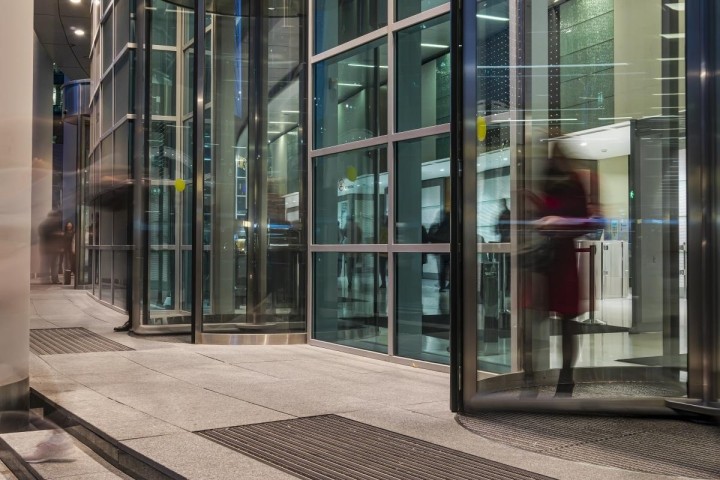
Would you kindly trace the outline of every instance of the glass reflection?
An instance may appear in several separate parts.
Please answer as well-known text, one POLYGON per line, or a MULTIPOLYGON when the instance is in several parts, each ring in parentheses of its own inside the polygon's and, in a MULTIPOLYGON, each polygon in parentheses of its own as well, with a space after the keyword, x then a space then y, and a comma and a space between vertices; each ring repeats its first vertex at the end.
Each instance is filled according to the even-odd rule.
POLYGON ((314 115, 314 145, 315 149, 362 140, 387 133, 387 46, 385 38, 354 49, 340 55, 314 65, 315 90, 314 115))
MULTIPOLYGON (((380 235, 387 210, 387 149, 383 147, 357 150, 329 156, 318 157, 313 160, 314 178, 313 200, 314 208, 314 242, 318 244, 372 244, 381 242, 380 235)), ((383 243, 387 243, 387 235, 383 243)))
POLYGON ((314 278, 313 282, 315 316, 313 326, 313 338, 320 340, 372 351, 387 353, 387 290, 378 288, 378 253, 337 252, 314 253, 314 278))
MULTIPOLYGON (((449 290, 443 287, 447 280, 433 266, 432 257, 436 258, 439 264, 443 262, 448 253, 401 253, 396 255, 396 351, 398 355, 415 359, 445 364, 449 364, 450 301, 449 290)), ((449 262, 447 268, 447 278, 449 278, 449 262)))
POLYGON ((450 53, 450 27, 449 16, 446 15, 403 30, 397 33, 396 47, 397 51, 397 91, 402 93, 397 96, 397 130, 402 131, 448 123, 450 119, 451 70, 450 53))
POLYGON ((387 25, 387 0, 354 0, 350 1, 338 0, 315 0, 315 53, 319 53, 378 29, 387 25))
POLYGON ((396 143, 396 196, 403 201, 396 202, 396 243, 449 243, 449 228, 445 239, 437 234, 430 240, 429 233, 434 224, 440 225, 445 211, 449 212, 451 199, 449 158, 450 152, 449 135, 440 135, 396 143))
POLYGON ((429 9, 448 3, 447 0, 396 0, 395 10, 396 8, 396 19, 401 20, 429 9))

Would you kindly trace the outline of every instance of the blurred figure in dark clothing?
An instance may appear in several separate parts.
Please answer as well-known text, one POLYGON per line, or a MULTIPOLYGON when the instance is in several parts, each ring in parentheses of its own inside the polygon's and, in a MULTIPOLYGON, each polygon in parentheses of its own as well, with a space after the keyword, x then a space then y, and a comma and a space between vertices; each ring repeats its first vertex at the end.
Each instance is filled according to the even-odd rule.
POLYGON ((574 386, 573 373, 572 369, 577 355, 576 337, 579 324, 573 320, 581 314, 579 284, 575 246, 575 239, 596 228, 589 214, 587 196, 578 175, 572 168, 568 159, 556 148, 545 173, 540 196, 540 218, 533 223, 539 233, 548 239, 548 255, 553 260, 546 272, 547 309, 551 314, 560 318, 562 331, 562 367, 555 396, 571 396, 574 386))
MULTIPOLYGON (((430 243, 450 243, 450 213, 446 210, 439 212, 439 217, 436 223, 432 224, 428 232, 428 239, 430 243)), ((439 287, 439 292, 447 291, 450 286, 449 281, 450 257, 450 253, 436 253, 437 263, 439 287)))
POLYGON ((503 198, 500 202, 501 202, 501 210, 498 217, 496 228, 496 232, 499 236, 499 242, 504 243, 510 243, 510 231, 511 213, 507 205, 507 199, 503 198))
MULTIPOLYGON (((358 244, 362 243, 363 237, 363 233, 354 216, 350 216, 347 220, 343 231, 344 243, 349 244, 358 244)), ((359 253, 345 253, 346 265, 346 273, 348 288, 351 289, 356 266, 356 264, 361 257, 359 253)))
POLYGON ((48 214, 46 218, 39 224, 38 229, 40 251, 43 261, 43 276, 49 276, 52 283, 59 283, 58 274, 58 269, 62 261, 63 245, 62 219, 60 212, 56 210, 52 210, 48 214))
POLYGON ((63 232, 63 250, 62 261, 64 270, 69 270, 75 275, 75 231, 73 223, 68 221, 65 225, 63 232))

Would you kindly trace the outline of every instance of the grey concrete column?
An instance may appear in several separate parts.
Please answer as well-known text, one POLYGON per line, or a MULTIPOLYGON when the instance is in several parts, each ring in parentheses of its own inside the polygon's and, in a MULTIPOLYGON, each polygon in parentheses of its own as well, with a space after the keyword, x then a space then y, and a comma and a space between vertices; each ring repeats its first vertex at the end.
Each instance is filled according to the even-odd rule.
POLYGON ((0 90, 0 185, 0 284, 0 410, 21 409, 27 406, 29 367, 29 330, 30 254, 33 117, 33 2, 3 2, 3 13, 0 17, 0 65, 13 65, 3 77, 3 86, 0 90))

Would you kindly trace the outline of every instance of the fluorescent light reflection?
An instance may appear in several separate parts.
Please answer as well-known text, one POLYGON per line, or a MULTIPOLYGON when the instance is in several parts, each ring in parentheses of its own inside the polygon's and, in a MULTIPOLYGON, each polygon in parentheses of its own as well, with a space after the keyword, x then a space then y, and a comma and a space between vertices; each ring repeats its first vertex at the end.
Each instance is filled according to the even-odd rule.
POLYGON ((577 118, 557 119, 553 119, 546 118, 542 119, 522 119, 524 120, 516 119, 506 119, 494 120, 490 123, 523 123, 546 122, 570 122, 577 121, 577 118))
POLYGON ((502 17, 489 15, 479 14, 475 16, 480 19, 493 20, 497 21, 508 22, 509 18, 502 17))
POLYGON ((425 43, 421 43, 422 48, 423 47, 431 48, 446 49, 450 47, 447 45, 435 44, 425 43))
POLYGON ((685 38, 685 34, 683 33, 674 33, 672 34, 663 34, 659 35, 663 38, 668 39, 681 39, 685 38))
POLYGON ((380 66, 364 64, 350 63, 349 62, 348 66, 353 67, 372 68, 380 68, 387 69, 388 67, 389 66, 380 65, 380 66))

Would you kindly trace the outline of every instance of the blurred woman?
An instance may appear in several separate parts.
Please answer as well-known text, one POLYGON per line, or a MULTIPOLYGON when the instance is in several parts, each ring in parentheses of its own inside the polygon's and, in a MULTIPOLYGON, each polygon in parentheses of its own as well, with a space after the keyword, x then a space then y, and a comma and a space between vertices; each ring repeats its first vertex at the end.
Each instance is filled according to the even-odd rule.
POLYGON ((555 396, 571 396, 574 387, 573 368, 577 355, 576 336, 579 332, 577 322, 573 320, 581 314, 580 301, 580 284, 578 275, 575 245, 576 238, 586 234, 595 228, 595 222, 590 217, 586 192, 577 174, 572 168, 568 159, 556 148, 544 176, 540 196, 540 218, 534 222, 534 226, 540 234, 547 238, 545 255, 552 260, 546 271, 547 309, 552 315, 560 318, 562 333, 562 367, 555 396))

